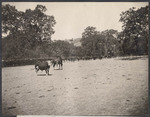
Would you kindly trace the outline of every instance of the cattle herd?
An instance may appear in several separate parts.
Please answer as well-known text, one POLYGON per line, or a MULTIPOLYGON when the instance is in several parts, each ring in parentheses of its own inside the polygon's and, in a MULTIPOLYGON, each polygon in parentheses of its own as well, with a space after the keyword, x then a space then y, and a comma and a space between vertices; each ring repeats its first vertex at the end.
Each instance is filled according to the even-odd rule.
MULTIPOLYGON (((87 60, 94 59, 94 60, 98 58, 96 57, 81 57, 83 58, 75 57, 67 58, 63 59, 59 56, 58 55, 55 59, 51 59, 49 64, 46 60, 45 62, 45 60, 36 62, 35 67, 36 74, 39 70, 43 70, 41 71, 45 70, 46 74, 49 75, 49 72, 50 66, 53 66, 54 69, 57 65, 59 68, 57 69, 63 69, 63 60, 64 62, 67 61, 74 61, 72 62, 82 60, 87 60)), ((102 59, 102 57, 100 57, 97 59, 102 59)))
POLYGON ((35 68, 36 74, 39 70, 43 70, 41 71, 45 70, 46 74, 49 75, 50 65, 52 65, 55 69, 55 66, 59 66, 59 69, 63 69, 63 65, 62 58, 59 56, 58 55, 56 59, 52 59, 50 63, 49 63, 46 61, 39 61, 35 64, 35 68))

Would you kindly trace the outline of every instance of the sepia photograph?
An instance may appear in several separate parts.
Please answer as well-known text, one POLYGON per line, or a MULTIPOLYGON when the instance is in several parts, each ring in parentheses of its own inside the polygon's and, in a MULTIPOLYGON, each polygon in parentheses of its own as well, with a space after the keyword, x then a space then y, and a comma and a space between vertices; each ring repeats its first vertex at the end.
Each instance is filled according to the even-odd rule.
POLYGON ((2 47, 2 116, 13 116, 20 115, 17 117, 31 117, 36 117, 46 115, 42 117, 59 116, 141 116, 148 115, 149 100, 148 93, 148 52, 149 30, 149 2, 2 2, 1 9, 2 47))

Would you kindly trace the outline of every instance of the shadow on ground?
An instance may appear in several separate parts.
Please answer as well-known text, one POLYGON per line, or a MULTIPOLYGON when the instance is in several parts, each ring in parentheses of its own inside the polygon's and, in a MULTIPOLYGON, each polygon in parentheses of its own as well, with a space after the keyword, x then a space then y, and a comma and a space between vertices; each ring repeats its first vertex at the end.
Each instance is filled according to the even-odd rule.
MULTIPOLYGON (((36 76, 48 76, 45 74, 39 74, 36 76)), ((52 74, 47 75, 50 76, 52 76, 52 74)))
POLYGON ((62 69, 53 69, 56 70, 64 70, 62 69))

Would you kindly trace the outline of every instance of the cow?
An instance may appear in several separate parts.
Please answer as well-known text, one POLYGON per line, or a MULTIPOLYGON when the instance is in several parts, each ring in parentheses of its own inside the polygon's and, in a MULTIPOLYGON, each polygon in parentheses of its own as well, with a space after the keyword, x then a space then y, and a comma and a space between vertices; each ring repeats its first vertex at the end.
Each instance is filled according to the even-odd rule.
POLYGON ((48 62, 44 61, 38 61, 35 65, 35 70, 36 74, 39 70, 43 70, 41 71, 45 70, 46 74, 49 75, 50 64, 49 66, 48 62))
POLYGON ((56 59, 52 59, 51 62, 54 68, 55 68, 55 64, 56 65, 58 66, 59 64, 59 70, 60 68, 63 69, 63 65, 62 58, 59 56, 57 56, 56 59))

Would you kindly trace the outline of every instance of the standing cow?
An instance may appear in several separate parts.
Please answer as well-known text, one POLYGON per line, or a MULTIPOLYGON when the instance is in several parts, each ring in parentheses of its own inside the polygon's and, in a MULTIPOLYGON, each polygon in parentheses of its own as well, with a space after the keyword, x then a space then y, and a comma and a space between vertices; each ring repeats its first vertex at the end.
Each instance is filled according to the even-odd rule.
POLYGON ((61 57, 59 56, 57 56, 57 58, 52 60, 51 62, 54 68, 55 68, 55 65, 59 66, 59 69, 63 69, 63 62, 61 57))
POLYGON ((44 61, 40 62, 38 62, 35 64, 35 68, 36 74, 39 70, 43 70, 41 71, 45 70, 46 74, 49 75, 50 64, 49 66, 48 62, 44 61))

